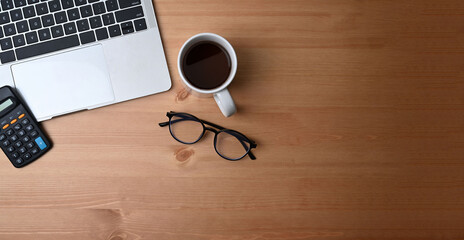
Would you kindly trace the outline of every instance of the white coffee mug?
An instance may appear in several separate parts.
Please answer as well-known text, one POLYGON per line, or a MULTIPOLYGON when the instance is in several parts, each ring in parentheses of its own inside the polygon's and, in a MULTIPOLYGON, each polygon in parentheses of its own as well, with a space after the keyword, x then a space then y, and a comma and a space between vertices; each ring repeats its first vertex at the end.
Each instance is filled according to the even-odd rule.
POLYGON ((207 96, 213 95, 216 102, 224 116, 228 117, 232 115, 236 112, 236 107, 234 102, 227 88, 230 84, 234 78, 236 73, 237 67, 237 59, 236 54, 231 44, 227 40, 220 36, 216 34, 210 33, 201 33, 192 37, 185 42, 180 51, 178 57, 178 70, 181 77, 182 81, 187 88, 191 91, 200 95, 207 96), (203 42, 206 41, 213 42, 219 45, 224 49, 225 49, 230 58, 231 64, 231 68, 230 73, 226 81, 220 86, 216 88, 212 89, 201 89, 194 86, 188 81, 182 70, 182 62, 185 55, 188 50, 194 45, 199 42, 203 42))

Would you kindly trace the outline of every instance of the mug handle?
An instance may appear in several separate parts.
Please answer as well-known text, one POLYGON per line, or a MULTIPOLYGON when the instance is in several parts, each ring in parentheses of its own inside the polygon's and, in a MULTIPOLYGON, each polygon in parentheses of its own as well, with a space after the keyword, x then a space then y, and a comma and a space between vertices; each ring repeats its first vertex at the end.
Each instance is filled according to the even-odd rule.
POLYGON ((214 98, 216 102, 224 116, 229 117, 235 113, 236 111, 236 107, 234 101, 231 96, 228 90, 226 89, 223 90, 214 94, 214 98))

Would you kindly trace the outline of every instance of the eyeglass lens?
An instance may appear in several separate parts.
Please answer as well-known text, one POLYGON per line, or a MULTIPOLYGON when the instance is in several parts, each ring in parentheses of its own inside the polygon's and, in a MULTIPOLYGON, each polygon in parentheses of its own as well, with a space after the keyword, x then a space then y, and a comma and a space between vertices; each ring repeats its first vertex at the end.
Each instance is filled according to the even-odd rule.
POLYGON ((187 143, 194 143, 200 139, 203 133, 204 129, 202 123, 197 119, 189 115, 183 114, 177 114, 172 117, 170 123, 170 128, 171 132, 176 139, 182 142, 187 143))

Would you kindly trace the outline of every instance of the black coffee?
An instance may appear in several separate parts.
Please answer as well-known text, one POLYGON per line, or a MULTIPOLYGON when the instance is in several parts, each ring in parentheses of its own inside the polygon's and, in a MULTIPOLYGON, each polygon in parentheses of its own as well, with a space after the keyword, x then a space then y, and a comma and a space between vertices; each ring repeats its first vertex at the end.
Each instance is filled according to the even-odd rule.
POLYGON ((225 49, 213 42, 208 42, 200 42, 189 48, 183 58, 182 67, 183 73, 187 80, 194 86, 200 89, 213 89, 219 87, 226 81, 230 74, 231 68, 231 63, 230 58, 225 49))

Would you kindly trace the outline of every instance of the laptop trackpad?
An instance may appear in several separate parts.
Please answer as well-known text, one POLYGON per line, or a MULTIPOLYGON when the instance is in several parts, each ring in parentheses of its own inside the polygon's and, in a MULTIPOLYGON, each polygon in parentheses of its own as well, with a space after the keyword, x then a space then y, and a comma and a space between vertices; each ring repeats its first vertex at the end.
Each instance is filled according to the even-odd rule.
POLYGON ((114 101, 114 95, 104 56, 103 50, 101 45, 97 45, 88 47, 18 64, 11 67, 15 84, 17 90, 24 99, 34 115, 39 121, 48 119, 54 116, 89 108, 93 106, 100 105, 114 101))

